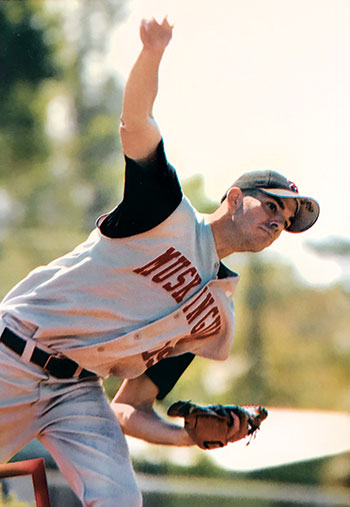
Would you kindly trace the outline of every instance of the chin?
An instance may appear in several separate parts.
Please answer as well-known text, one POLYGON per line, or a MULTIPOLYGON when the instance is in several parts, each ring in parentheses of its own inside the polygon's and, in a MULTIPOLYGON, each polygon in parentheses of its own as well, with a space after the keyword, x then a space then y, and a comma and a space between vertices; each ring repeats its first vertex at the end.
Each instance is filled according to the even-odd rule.
POLYGON ((266 243, 262 245, 260 244, 256 244, 251 246, 251 247, 248 251, 252 253, 258 253, 262 251, 268 247, 274 242, 272 241, 267 244, 266 243))
POLYGON ((262 246, 264 247, 255 247, 250 250, 248 250, 252 253, 258 253, 262 251, 266 248, 268 247, 266 246, 262 246))

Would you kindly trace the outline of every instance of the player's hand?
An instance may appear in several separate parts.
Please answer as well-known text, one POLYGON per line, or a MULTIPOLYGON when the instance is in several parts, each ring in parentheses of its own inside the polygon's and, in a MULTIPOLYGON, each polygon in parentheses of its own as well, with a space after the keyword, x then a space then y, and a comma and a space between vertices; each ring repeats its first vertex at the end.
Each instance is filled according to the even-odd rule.
POLYGON ((233 424, 229 431, 228 436, 228 441, 230 442, 234 442, 242 439, 246 437, 248 434, 249 429, 248 420, 240 420, 240 418, 235 414, 231 414, 231 415, 233 419, 233 424))
POLYGON ((223 447, 230 442, 234 442, 244 438, 249 435, 255 435, 256 431, 260 428, 261 422, 267 417, 268 413, 266 409, 260 406, 254 405, 244 405, 240 406, 234 405, 223 405, 219 404, 215 405, 201 406, 189 401, 181 401, 181 400, 171 405, 166 413, 170 416, 179 417, 183 417, 185 421, 185 429, 194 443, 198 445, 201 449, 214 449, 218 447, 223 447))
POLYGON ((140 34, 141 40, 145 48, 150 49, 162 51, 166 48, 172 37, 172 32, 173 26, 170 25, 166 17, 165 17, 161 23, 159 23, 153 18, 149 20, 142 19, 140 29, 140 34))

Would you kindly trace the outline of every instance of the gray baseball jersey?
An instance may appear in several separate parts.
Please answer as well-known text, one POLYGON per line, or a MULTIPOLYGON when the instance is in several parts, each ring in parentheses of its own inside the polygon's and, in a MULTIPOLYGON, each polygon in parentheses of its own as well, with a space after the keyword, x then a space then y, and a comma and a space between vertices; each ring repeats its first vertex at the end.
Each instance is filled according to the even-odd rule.
POLYGON ((211 229, 204 216, 198 214, 182 194, 174 169, 167 163, 161 141, 154 159, 145 163, 138 163, 126 157, 125 191, 123 201, 115 210, 99 218, 97 225, 86 241, 64 256, 33 271, 10 291, 4 299, 0 309, 4 319, 13 329, 19 321, 26 329, 26 337, 68 356, 84 367, 103 377, 113 374, 123 378, 136 377, 165 358, 191 353, 214 359, 225 359, 230 351, 234 330, 234 318, 232 296, 239 276, 227 270, 224 280, 217 277, 220 265, 211 229))

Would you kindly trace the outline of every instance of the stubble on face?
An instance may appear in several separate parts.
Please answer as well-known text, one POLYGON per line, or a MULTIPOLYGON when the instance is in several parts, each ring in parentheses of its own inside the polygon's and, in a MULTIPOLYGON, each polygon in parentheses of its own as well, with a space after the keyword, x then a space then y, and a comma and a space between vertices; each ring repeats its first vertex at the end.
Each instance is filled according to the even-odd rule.
POLYGON ((251 252, 259 252, 270 246, 280 236, 282 232, 289 224, 296 210, 296 201, 293 199, 277 199, 262 192, 257 192, 256 195, 246 195, 240 208, 235 215, 236 224, 239 229, 241 237, 241 246, 240 251, 251 252))

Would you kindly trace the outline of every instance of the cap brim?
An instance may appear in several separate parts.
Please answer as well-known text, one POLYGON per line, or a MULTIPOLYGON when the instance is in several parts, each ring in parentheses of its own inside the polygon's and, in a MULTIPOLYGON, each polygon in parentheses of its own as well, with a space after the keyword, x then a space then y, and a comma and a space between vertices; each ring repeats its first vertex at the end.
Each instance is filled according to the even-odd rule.
POLYGON ((264 192, 270 195, 282 198, 290 198, 297 199, 299 203, 299 208, 291 224, 286 230, 289 232, 303 232, 310 228, 317 221, 320 211, 319 204, 313 198, 299 194, 299 193, 285 189, 277 188, 259 188, 264 192))

